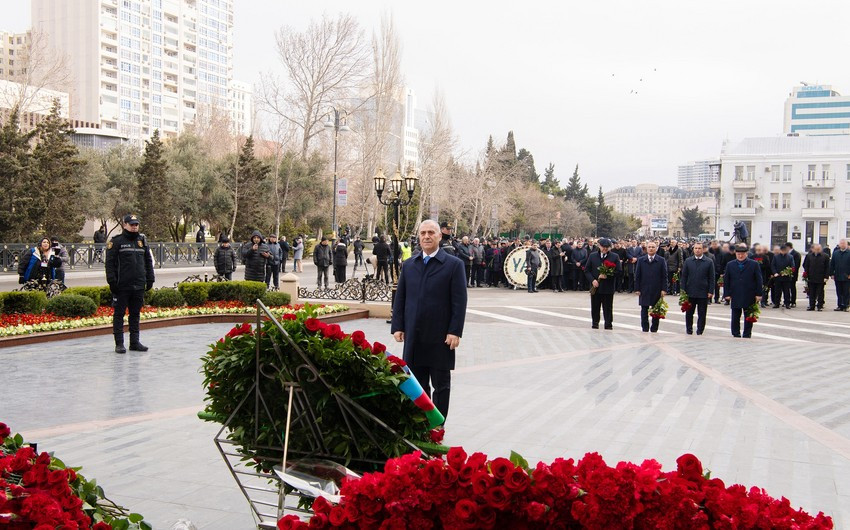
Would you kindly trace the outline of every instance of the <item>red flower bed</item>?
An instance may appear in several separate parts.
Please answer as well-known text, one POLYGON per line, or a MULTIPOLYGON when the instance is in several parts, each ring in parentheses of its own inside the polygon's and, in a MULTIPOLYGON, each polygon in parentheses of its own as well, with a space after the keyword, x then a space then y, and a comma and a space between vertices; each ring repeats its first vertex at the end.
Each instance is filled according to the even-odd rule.
POLYGON ((278 529, 336 528, 389 529, 477 529, 481 528, 520 529, 554 528, 597 529, 833 529, 832 519, 820 513, 814 517, 800 510, 794 510, 787 499, 776 500, 758 488, 747 489, 739 485, 727 487, 720 479, 709 479, 703 472, 701 462, 689 453, 677 459, 677 471, 664 473, 656 460, 646 460, 640 465, 622 462, 610 468, 597 453, 589 453, 577 463, 572 459, 557 459, 551 464, 540 463, 532 470, 519 455, 489 460, 481 452, 469 456, 460 448, 453 448, 444 460, 422 460, 419 452, 387 461, 384 473, 365 474, 361 479, 344 482, 341 489, 342 501, 337 507, 320 498, 313 503, 314 514, 308 523, 293 515, 283 517, 278 523, 278 529))

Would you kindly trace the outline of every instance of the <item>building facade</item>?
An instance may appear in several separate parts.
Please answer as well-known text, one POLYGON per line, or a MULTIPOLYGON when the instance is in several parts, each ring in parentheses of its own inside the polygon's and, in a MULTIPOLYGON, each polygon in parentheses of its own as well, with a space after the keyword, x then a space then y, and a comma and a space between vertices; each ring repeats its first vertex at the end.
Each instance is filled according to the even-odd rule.
POLYGON ((31 32, 15 33, 0 31, 0 80, 19 82, 26 78, 27 74, 28 54, 28 50, 31 37, 31 32))
POLYGON ((708 160, 699 160, 683 165, 678 166, 678 177, 677 182, 679 188, 689 191, 709 189, 712 181, 717 179, 717 175, 712 175, 710 165, 718 162, 715 158, 708 160))
POLYGON ((229 110, 233 67, 233 0, 77 0, 32 0, 32 29, 46 36, 51 46, 67 55, 74 78, 71 94, 71 117, 137 142, 147 138, 158 128, 163 137, 174 137, 188 124, 193 123, 199 106, 207 105, 229 110))
POLYGON ((617 212, 639 218, 643 224, 641 233, 647 236, 656 235, 682 237, 680 217, 682 209, 698 207, 707 217, 707 222, 704 228, 707 232, 713 231, 714 223, 713 210, 709 209, 714 203, 716 194, 709 189, 687 190, 673 186, 663 186, 647 183, 617 188, 604 194, 606 204, 610 206, 617 212))
POLYGON ((251 84, 245 82, 233 80, 230 85, 230 93, 231 117, 233 133, 238 136, 250 136, 253 132, 253 119, 254 115, 253 96, 253 88, 251 84))
POLYGON ((770 138, 748 138, 736 143, 726 143, 721 156, 721 178, 717 186, 719 194, 719 238, 729 240, 734 223, 739 220, 748 225, 751 241, 774 245, 790 240, 801 252, 815 242, 834 247, 841 238, 850 237, 850 135, 837 136, 790 136, 770 138))
POLYGON ((794 87, 785 102, 784 123, 784 132, 788 134, 809 135, 829 135, 850 134, 850 97, 842 96, 828 85, 804 85, 794 87))

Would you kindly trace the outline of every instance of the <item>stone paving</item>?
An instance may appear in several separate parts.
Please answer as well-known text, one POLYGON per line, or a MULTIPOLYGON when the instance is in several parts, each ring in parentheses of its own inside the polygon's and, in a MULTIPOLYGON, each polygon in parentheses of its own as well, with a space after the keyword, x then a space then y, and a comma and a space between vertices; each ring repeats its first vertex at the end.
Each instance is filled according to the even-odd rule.
MULTIPOLYGON (((640 333, 635 298, 616 296, 614 331, 590 330, 587 294, 529 294, 504 290, 471 289, 470 309, 453 379, 452 403, 446 443, 498 456, 515 449, 532 462, 599 451, 609 462, 655 458, 671 469, 680 453, 693 452, 723 481, 762 486, 773 496, 787 496, 795 506, 832 515, 838 529, 850 525, 850 355, 847 343, 850 321, 846 313, 765 310, 752 340, 730 338, 726 306, 710 306, 709 328, 703 337, 685 336, 681 316, 673 306, 658 335, 640 333)), ((158 528, 169 528, 177 518, 187 518, 203 529, 251 529, 254 524, 247 505, 211 441, 219 426, 198 420, 195 413, 204 406, 198 357, 231 326, 208 324, 142 332, 142 338, 152 349, 146 354, 113 355, 109 336, 0 349, 4 401, 0 405, 0 419, 73 465, 80 465, 117 501, 145 515, 158 528)), ((401 352, 382 318, 343 323, 346 330, 362 329, 370 340, 384 341, 392 351, 401 352)))

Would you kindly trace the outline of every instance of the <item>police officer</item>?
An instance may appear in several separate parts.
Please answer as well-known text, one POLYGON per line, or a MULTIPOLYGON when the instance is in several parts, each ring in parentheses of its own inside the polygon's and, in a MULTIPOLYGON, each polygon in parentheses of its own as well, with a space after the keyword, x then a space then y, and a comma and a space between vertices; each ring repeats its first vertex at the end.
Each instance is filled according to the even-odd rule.
POLYGON ((113 318, 113 332, 115 340, 115 353, 126 353, 123 334, 123 319, 125 312, 129 307, 129 316, 130 350, 147 352, 148 348, 139 342, 140 324, 140 311, 144 302, 144 291, 152 289, 154 282, 153 260, 144 235, 139 233, 139 218, 135 215, 129 214, 124 217, 122 233, 113 237, 107 245, 105 269, 107 281, 112 293, 114 313, 113 318))

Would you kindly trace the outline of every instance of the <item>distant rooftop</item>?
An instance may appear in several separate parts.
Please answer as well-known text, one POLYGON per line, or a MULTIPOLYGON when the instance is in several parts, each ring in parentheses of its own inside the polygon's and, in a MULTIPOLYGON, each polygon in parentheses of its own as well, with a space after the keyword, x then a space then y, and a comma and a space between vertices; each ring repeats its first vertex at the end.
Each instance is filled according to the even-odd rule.
POLYGON ((815 154, 850 154, 850 135, 837 135, 835 136, 797 136, 763 137, 746 138, 737 142, 730 142, 725 144, 721 153, 723 157, 738 156, 748 156, 790 154, 815 154))

